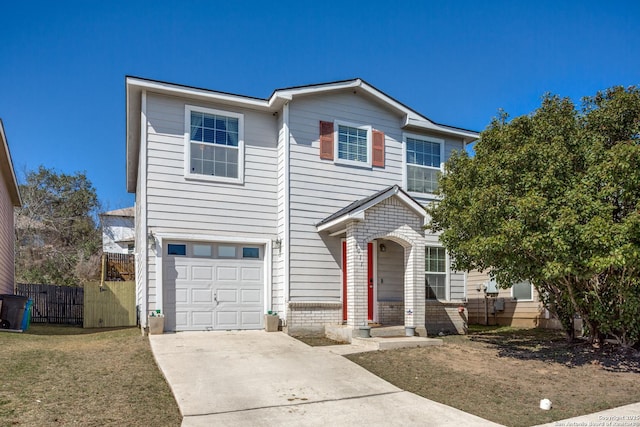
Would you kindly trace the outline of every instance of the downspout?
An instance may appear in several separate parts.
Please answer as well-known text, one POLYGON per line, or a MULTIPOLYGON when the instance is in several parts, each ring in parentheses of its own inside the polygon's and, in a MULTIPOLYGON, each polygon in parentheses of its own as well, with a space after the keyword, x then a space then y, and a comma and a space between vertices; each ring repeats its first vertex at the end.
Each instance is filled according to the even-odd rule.
POLYGON ((287 316, 288 312, 287 305, 289 300, 290 290, 290 139, 289 116, 289 103, 285 102, 283 106, 283 120, 284 142, 284 236, 283 240, 284 260, 284 269, 283 273, 284 283, 283 302, 284 312, 282 316, 283 320, 283 325, 287 325, 287 316))

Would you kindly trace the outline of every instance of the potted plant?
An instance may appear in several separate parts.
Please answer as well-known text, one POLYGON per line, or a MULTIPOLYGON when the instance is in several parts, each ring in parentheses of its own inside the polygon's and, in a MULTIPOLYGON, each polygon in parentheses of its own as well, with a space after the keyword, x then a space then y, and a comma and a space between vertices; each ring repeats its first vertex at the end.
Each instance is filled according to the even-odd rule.
POLYGON ((278 331, 279 323, 279 317, 277 313, 273 311, 269 310, 265 315, 264 317, 264 321, 265 331, 268 332, 276 332, 278 331))
POLYGON ((149 334, 163 334, 164 326, 164 316, 161 312, 161 310, 157 310, 151 312, 148 317, 148 322, 149 334))

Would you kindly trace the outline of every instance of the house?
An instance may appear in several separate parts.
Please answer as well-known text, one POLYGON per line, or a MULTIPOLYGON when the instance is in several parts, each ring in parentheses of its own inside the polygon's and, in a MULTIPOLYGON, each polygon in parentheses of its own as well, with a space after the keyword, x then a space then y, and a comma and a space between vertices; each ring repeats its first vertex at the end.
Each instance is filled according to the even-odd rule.
POLYGON ((0 168, 1 172, 0 177, 0 294, 14 294, 14 287, 15 271, 14 267, 15 245, 14 208, 22 205, 17 181, 2 120, 0 118, 0 168))
POLYGON ((497 285, 495 279, 491 279, 487 273, 473 270, 467 274, 467 307, 469 324, 510 326, 531 328, 536 327, 557 329, 561 328, 560 322, 546 308, 534 286, 528 280, 513 284, 510 288, 504 289, 497 285))
POLYGON ((130 254, 134 253, 134 229, 135 225, 134 216, 135 211, 133 206, 127 208, 119 209, 105 212, 99 215, 102 228, 103 253, 130 254))
POLYGON ((165 330, 262 329, 264 312, 276 311, 289 335, 323 334, 327 327, 343 328, 348 333, 368 324, 401 325, 420 334, 465 331, 465 318, 458 308, 466 299, 466 274, 451 270, 449 257, 436 236, 423 228, 427 220, 423 206, 433 200, 438 175, 453 150, 462 150, 479 136, 476 132, 436 123, 360 79, 278 89, 266 100, 134 77, 126 77, 126 122, 127 190, 135 194, 137 301, 144 327, 148 311, 161 310, 165 315, 165 330))

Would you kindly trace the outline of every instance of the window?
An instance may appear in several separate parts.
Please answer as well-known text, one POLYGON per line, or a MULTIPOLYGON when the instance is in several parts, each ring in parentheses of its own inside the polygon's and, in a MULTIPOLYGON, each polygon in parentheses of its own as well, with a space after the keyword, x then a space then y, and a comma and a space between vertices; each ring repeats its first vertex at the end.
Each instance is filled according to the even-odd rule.
POLYGON ((258 258, 260 257, 259 252, 259 248, 251 247, 243 247, 242 251, 243 255, 243 258, 258 258))
POLYGON ((187 106, 185 116, 187 126, 186 133, 187 137, 186 176, 230 182, 242 182, 243 166, 243 116, 239 114, 208 109, 204 109, 187 106))
POLYGON ((533 295, 532 286, 529 281, 523 281, 514 284, 511 288, 512 297, 517 300, 533 300, 533 295))
POLYGON ((336 137, 337 143, 335 146, 335 154, 336 162, 346 164, 357 166, 371 166, 371 126, 361 126, 336 122, 336 137))
POLYGON ((425 193, 431 194, 437 190, 438 178, 442 171, 441 166, 442 162, 444 141, 439 139, 419 136, 410 136, 405 136, 406 154, 406 187, 408 192, 425 193))
POLYGON ((425 275, 426 297, 428 299, 446 299, 446 258, 445 249, 441 247, 425 247, 425 275))
POLYGON ((186 254, 186 245, 184 244, 168 244, 167 249, 168 256, 169 255, 185 256, 186 254))
POLYGON ((338 159, 368 163, 368 140, 367 136, 368 132, 366 128, 361 128, 339 125, 338 128, 338 159))
POLYGON ((133 254, 135 251, 135 244, 128 244, 127 247, 127 253, 129 254, 133 254))
POLYGON ((236 256, 236 247, 234 246, 225 246, 221 245, 219 246, 218 247, 218 257, 223 258, 235 258, 236 256))
POLYGON ((194 244, 193 247, 193 255, 197 257, 211 257, 212 253, 211 245, 205 244, 194 244))
POLYGON ((370 126, 361 126, 337 122, 324 121, 320 120, 319 125, 320 134, 319 137, 319 149, 320 159, 334 161, 338 164, 343 164, 361 167, 368 167, 385 168, 385 135, 383 131, 374 129, 370 126), (333 142, 337 140, 337 145, 333 142))

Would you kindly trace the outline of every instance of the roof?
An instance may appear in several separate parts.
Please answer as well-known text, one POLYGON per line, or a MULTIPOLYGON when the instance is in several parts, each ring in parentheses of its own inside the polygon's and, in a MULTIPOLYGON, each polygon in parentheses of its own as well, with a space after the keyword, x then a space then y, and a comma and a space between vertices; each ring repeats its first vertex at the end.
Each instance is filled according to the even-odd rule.
POLYGON ((22 201, 19 191, 19 187, 10 153, 8 144, 2 120, 0 118, 0 138, 2 146, 0 148, 0 168, 5 184, 6 182, 8 192, 11 200, 14 207, 22 207, 22 201))
POLYGON ((338 211, 316 224, 317 231, 323 231, 335 227, 349 220, 354 220, 363 219, 364 211, 393 196, 399 197, 405 204, 419 215, 426 218, 426 212, 420 203, 403 190, 397 185, 386 188, 365 198, 355 201, 344 208, 338 211))
POLYGON ((133 207, 126 207, 128 208, 124 208, 105 212, 102 213, 98 216, 107 216, 128 217, 134 217, 135 215, 135 208, 133 207))
POLYGON ((205 102, 214 102, 244 108, 268 112, 278 112, 284 104, 298 97, 344 90, 360 90, 403 116, 402 128, 407 129, 431 131, 463 139, 464 143, 469 143, 479 138, 478 132, 437 123, 403 104, 360 78, 308 85, 291 87, 274 90, 270 97, 264 99, 188 86, 131 76, 125 76, 126 102, 126 143, 127 191, 136 192, 137 172, 141 131, 141 115, 144 109, 142 95, 145 91, 176 96, 181 96, 205 102))

